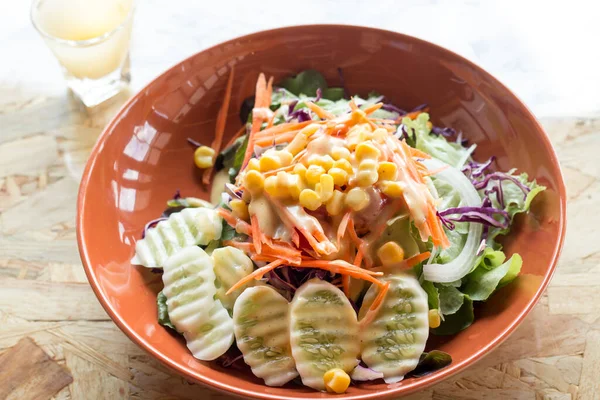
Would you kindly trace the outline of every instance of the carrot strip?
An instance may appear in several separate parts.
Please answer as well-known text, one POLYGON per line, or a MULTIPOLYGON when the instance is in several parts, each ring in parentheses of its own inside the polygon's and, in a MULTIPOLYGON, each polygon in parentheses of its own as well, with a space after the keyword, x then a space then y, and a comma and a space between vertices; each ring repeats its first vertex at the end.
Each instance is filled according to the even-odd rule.
POLYGON ((354 222, 351 218, 348 222, 348 230, 351 238, 357 248, 360 248, 363 244, 363 240, 359 238, 355 230, 354 223, 354 222))
POLYGON ((376 111, 382 107, 383 105, 383 103, 379 102, 363 109, 364 113, 368 115, 376 111))
POLYGON ((229 246, 237 248, 245 252, 246 253, 254 253, 255 249, 253 244, 249 242, 243 242, 232 240, 227 240, 222 242, 224 246, 229 246))
POLYGON ((262 246, 262 236, 256 215, 252 215, 251 218, 251 224, 252 238, 255 249, 258 254, 261 254, 262 246))
POLYGON ((335 116, 331 113, 325 110, 319 106, 312 102, 308 101, 307 103, 306 101, 306 106, 312 111, 320 118, 326 120, 335 118, 335 116))
POLYGON ((318 259, 302 259, 300 265, 304 267, 310 267, 328 270, 332 272, 337 272, 332 270, 336 268, 343 271, 352 271, 360 274, 366 276, 380 276, 384 273, 377 271, 372 271, 364 269, 359 268, 350 263, 346 261, 340 260, 333 260, 333 261, 318 259))
POLYGON ((312 123, 319 123, 319 121, 304 121, 306 122, 290 123, 283 123, 261 131, 256 134, 256 138, 272 137, 274 135, 294 131, 298 131, 304 127, 312 123))
MULTIPOLYGON (((226 86, 225 94, 222 105, 218 112, 216 121, 215 136, 211 144, 212 149, 216 152, 213 158, 213 162, 220 151, 225 130, 227 115, 231 98, 232 88, 235 70, 235 66, 232 66, 226 86)), ((213 171, 213 167, 204 170, 202 178, 203 185, 209 185, 213 171)))
POLYGON ((448 166, 450 165, 446 165, 432 171, 427 170, 426 172, 422 172, 421 175, 421 176, 425 177, 426 176, 431 176, 443 171, 444 170, 450 167, 448 166))
POLYGON ((284 260, 276 260, 262 267, 255 270, 250 274, 241 279, 229 289, 226 293, 227 296, 242 286, 254 279, 257 280, 261 279, 265 274, 274 269, 280 266, 284 263, 284 260))
POLYGON ((296 229, 293 229, 291 237, 292 243, 297 247, 301 246, 300 245, 300 238, 298 233, 296 229))
POLYGON ((341 239, 344 237, 346 229, 350 220, 351 216, 351 212, 349 210, 343 217, 338 227, 337 234, 337 242, 338 248, 340 247, 341 239))
POLYGON ((360 326, 363 327, 371 323, 377 314, 382 305, 385 298, 389 290, 390 282, 386 282, 380 286, 380 290, 377 296, 374 300, 366 314, 359 322, 360 326))
POLYGON ((409 258, 404 261, 409 269, 410 268, 411 268, 418 264, 427 259, 431 256, 431 253, 428 251, 416 255, 409 258))
MULTIPOLYGON (((255 97, 255 108, 266 107, 270 106, 270 96, 267 85, 265 75, 261 73, 258 79, 256 84, 255 97)), ((252 125, 249 135, 248 145, 246 151, 242 166, 246 165, 250 159, 253 153, 254 145, 254 136, 260 129, 263 122, 262 118, 253 118, 252 125)))
POLYGON ((357 252, 353 263, 356 267, 360 267, 364 257, 364 254, 363 247, 361 246, 357 248, 357 252))
POLYGON ((426 159, 430 159, 431 157, 430 155, 420 150, 409 146, 409 152, 412 157, 414 157, 426 159))
POLYGON ((217 211, 218 215, 222 217, 226 222, 238 232, 251 236, 251 232, 252 230, 250 224, 236 217, 229 211, 220 207, 217 211))
POLYGON ((350 103, 349 101, 349 106, 351 110, 351 111, 355 111, 359 110, 359 109, 355 102, 353 97, 352 96, 350 103))

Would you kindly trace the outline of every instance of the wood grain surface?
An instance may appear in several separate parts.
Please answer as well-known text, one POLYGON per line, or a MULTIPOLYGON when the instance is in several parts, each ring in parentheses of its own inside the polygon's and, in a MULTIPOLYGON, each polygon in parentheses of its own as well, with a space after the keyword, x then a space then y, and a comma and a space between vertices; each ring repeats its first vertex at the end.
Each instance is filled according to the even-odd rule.
MULTIPOLYGON (((0 113, 0 351, 5 357, 22 338, 31 337, 54 361, 70 370, 73 382, 55 395, 56 399, 222 399, 230 397, 190 383, 165 369, 130 341, 109 319, 92 292, 83 273, 75 239, 75 205, 79 178, 89 151, 101 129, 122 100, 91 115, 84 113, 66 96, 51 98, 22 96, 16 92, 9 98, 3 96, 0 113)), ((569 201, 567 238, 556 275, 540 303, 517 331, 495 351, 469 370, 407 399, 512 399, 591 400, 600 398, 600 244, 596 234, 600 221, 600 164, 597 159, 600 146, 600 119, 547 119, 543 122, 557 150, 567 183, 569 201)))

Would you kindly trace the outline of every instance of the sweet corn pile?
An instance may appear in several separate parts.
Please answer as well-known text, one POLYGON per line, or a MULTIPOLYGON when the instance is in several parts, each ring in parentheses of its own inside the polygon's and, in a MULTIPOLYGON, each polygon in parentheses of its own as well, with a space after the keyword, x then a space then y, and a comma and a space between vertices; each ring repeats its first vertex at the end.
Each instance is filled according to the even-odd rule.
POLYGON ((371 200, 366 189, 374 187, 387 196, 398 199, 402 194, 402 184, 397 179, 397 164, 385 160, 383 147, 389 134, 385 128, 374 129, 367 124, 359 124, 350 129, 345 140, 327 135, 322 124, 310 124, 299 131, 291 142, 281 150, 269 149, 257 159, 251 159, 242 175, 242 186, 253 194, 259 194, 263 190, 274 198, 285 201, 296 201, 307 210, 314 211, 324 205, 329 215, 336 216, 348 209, 358 212, 366 208, 371 200))

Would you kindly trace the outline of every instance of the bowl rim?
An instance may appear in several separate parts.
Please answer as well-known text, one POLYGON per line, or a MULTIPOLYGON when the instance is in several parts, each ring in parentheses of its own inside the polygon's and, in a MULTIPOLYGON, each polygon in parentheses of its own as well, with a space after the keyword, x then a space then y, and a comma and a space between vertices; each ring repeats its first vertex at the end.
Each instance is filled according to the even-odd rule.
POLYGON ((538 302, 553 276, 564 244, 566 229, 566 188, 562 171, 558 158, 549 137, 537 118, 515 93, 482 67, 462 56, 434 43, 399 32, 359 25, 343 24, 306 24, 304 25, 293 25, 258 31, 236 37, 201 50, 172 65, 154 78, 123 104, 103 130, 92 149, 83 172, 77 199, 76 233, 79 251, 85 272, 91 287, 104 309, 117 326, 135 343, 168 368, 196 382, 225 393, 257 399, 276 400, 286 399, 280 395, 253 391, 199 374, 187 366, 177 363, 161 353, 150 343, 146 341, 131 328, 124 319, 110 304, 106 295, 100 289, 98 279, 91 267, 92 263, 87 250, 82 227, 84 218, 84 205, 86 201, 86 191, 92 171, 98 159, 98 154, 103 147, 111 132, 120 120, 119 116, 133 104, 152 85, 171 70, 189 61, 200 53, 209 52, 240 40, 249 40, 269 34, 284 34, 299 29, 353 29, 398 36, 404 40, 414 42, 450 56, 485 75, 501 88, 505 90, 528 115, 541 133, 541 141, 557 168, 556 180, 560 212, 558 242, 554 248, 548 269, 538 289, 530 301, 513 322, 505 327, 498 337, 481 348, 460 363, 455 363, 433 374, 420 378, 416 381, 404 386, 393 387, 380 391, 355 395, 335 395, 338 400, 387 398, 398 394, 407 395, 441 382, 473 365, 505 341, 517 328, 538 302))

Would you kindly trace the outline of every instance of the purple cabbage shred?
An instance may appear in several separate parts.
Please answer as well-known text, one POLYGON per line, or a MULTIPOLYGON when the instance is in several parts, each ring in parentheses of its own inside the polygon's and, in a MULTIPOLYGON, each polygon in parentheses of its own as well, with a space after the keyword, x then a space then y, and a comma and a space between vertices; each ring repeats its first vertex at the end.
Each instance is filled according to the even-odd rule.
POLYGON ((188 143, 195 147, 196 148, 201 147, 202 145, 201 143, 193 139, 188 137, 187 139, 188 143))
POLYGON ((169 219, 166 217, 161 217, 154 219, 145 224, 142 234, 142 239, 144 239, 148 230, 149 229, 155 226, 160 222, 169 219))
POLYGON ((492 207, 486 207, 481 206, 477 207, 461 207, 451 208, 438 212, 439 217, 444 225, 451 224, 454 222, 469 222, 480 223, 489 226, 504 229, 508 228, 510 221, 510 217, 508 212, 492 207), (495 216, 499 216, 500 220, 496 219, 495 216))
POLYGON ((321 88, 317 88, 316 93, 316 97, 314 101, 315 103, 321 100, 322 96, 322 92, 321 88))

